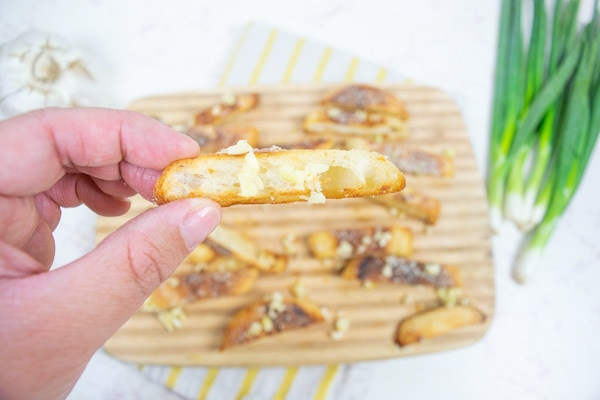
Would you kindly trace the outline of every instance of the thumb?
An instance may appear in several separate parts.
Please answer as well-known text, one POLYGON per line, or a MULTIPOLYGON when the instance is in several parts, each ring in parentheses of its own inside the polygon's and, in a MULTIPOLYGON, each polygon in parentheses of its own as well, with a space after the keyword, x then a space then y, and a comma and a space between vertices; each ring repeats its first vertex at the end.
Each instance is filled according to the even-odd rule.
POLYGON ((207 199, 187 199, 166 204, 149 210, 132 220, 110 235, 93 250, 82 258, 64 267, 53 271, 52 283, 44 286, 55 294, 60 293, 60 297, 53 297, 58 304, 53 304, 55 312, 66 307, 66 312, 71 313, 75 304, 83 326, 71 328, 74 330, 83 329, 82 336, 87 336, 99 347, 138 309, 146 298, 157 288, 160 283, 169 277, 190 251, 206 238, 220 222, 221 211, 218 205, 207 199), (95 335, 90 335, 90 326, 94 327, 95 335))
POLYGON ((220 221, 221 213, 218 205, 206 199, 189 199, 171 203, 151 209, 129 222, 109 236, 94 250, 75 262, 53 271, 34 274, 23 278, 0 280, 0 314, 11 324, 0 324, 0 341, 11 344, 0 348, 0 359, 9 362, 0 377, 0 397, 9 397, 12 389, 16 398, 28 392, 31 397, 47 398, 66 396, 94 352, 133 314, 156 287, 173 272, 187 254, 211 232, 220 221))

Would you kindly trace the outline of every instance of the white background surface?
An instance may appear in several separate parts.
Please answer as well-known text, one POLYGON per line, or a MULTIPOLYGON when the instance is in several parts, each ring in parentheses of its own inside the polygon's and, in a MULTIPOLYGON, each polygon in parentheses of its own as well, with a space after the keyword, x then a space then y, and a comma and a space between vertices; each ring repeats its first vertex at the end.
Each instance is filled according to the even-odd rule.
MULTIPOLYGON (((480 167, 485 168, 499 1, 463 0, 387 1, 383 0, 207 1, 132 1, 72 0, 50 1, 2 0, 0 4, 0 43, 30 28, 44 29, 62 36, 82 52, 97 82, 99 105, 123 107, 136 98, 159 93, 193 90, 215 86, 242 30, 249 20, 259 21, 323 42, 384 66, 416 81, 446 90, 460 103, 480 167)), ((494 240, 497 286, 497 312, 489 333, 479 342, 466 348, 430 355, 376 362, 377 371, 369 389, 370 399, 404 398, 409 399, 600 399, 600 244, 600 213, 598 181, 600 177, 600 152, 596 151, 583 184, 543 257, 543 266, 532 282, 523 287, 511 280, 510 271, 519 236, 510 225, 494 240)), ((84 210, 68 211, 58 231, 57 263, 63 263, 80 255, 81 249, 93 242, 93 233, 81 236, 81 243, 65 242, 69 229, 90 225, 90 216, 84 210)), ((102 369, 103 361, 94 361, 75 392, 82 396, 106 385, 125 385, 116 372, 102 369)))

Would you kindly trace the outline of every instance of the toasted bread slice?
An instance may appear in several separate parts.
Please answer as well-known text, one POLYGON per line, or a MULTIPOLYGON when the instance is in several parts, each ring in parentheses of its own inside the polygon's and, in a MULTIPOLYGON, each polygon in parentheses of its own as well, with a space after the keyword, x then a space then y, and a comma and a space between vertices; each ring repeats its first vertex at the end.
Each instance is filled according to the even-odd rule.
POLYGON ((378 87, 362 84, 353 84, 332 90, 323 97, 321 101, 321 105, 327 107, 335 107, 353 110, 359 110, 397 116, 403 120, 408 119, 408 115, 405 105, 395 95, 390 92, 378 87))
POLYGON ((424 194, 406 187, 402 192, 373 197, 371 200, 376 203, 384 206, 398 214, 401 214, 421 220, 430 225, 436 224, 440 216, 441 202, 435 198, 425 196, 424 194))
POLYGON ((257 246, 251 239, 239 232, 228 228, 220 224, 209 236, 205 243, 218 253, 225 251, 229 254, 231 254, 253 267, 263 272, 280 272, 286 269, 288 260, 287 256, 278 254, 263 248, 257 246))
POLYGON ((258 275, 258 271, 233 257, 217 256, 201 269, 197 271, 174 275, 169 278, 158 287, 144 303, 142 311, 158 312, 193 303, 201 299, 241 294, 250 290, 258 275))
POLYGON ((321 109, 315 110, 306 115, 303 121, 303 131, 309 134, 323 134, 358 135, 371 136, 375 135, 392 136, 396 138, 405 138, 408 134, 407 126, 404 120, 396 115, 378 113, 378 112, 359 110, 350 110, 333 107, 329 107, 326 109, 321 109))
POLYGON ((212 199, 222 206, 229 206, 237 204, 257 204, 301 202, 322 203, 327 199, 371 196, 399 191, 405 187, 405 180, 403 174, 383 156, 377 153, 363 150, 340 150, 336 149, 324 150, 284 150, 278 148, 254 151, 246 142, 242 141, 220 153, 202 155, 196 158, 176 161, 165 169, 157 181, 154 191, 156 201, 160 204, 187 197, 203 197, 212 199))
POLYGON ((368 255, 361 257, 351 259, 344 268, 342 272, 342 277, 349 279, 357 279, 363 281, 413 285, 426 285, 436 287, 458 287, 462 286, 462 280, 458 268, 453 266, 436 263, 427 263, 393 255, 383 256, 378 256, 368 255))
POLYGON ((221 150, 235 144, 240 140, 246 140, 252 146, 256 146, 259 138, 259 132, 257 128, 247 125, 230 125, 195 125, 186 130, 185 134, 197 141, 201 148, 201 153, 213 153, 221 150))
POLYGON ((381 143, 372 145, 368 147, 371 151, 376 151, 388 157, 390 161, 405 173, 420 175, 426 175, 444 177, 449 177, 454 175, 454 159, 452 155, 448 154, 437 154, 430 152, 417 149, 409 149, 399 145, 390 143, 381 143))
POLYGON ((284 298, 280 293, 276 292, 267 300, 257 302, 246 307, 237 312, 228 323, 222 338, 221 351, 234 346, 244 344, 258 339, 262 337, 280 334, 286 331, 306 327, 324 321, 324 316, 318 306, 304 299, 290 298, 284 298))
POLYGON ((320 231, 310 234, 307 239, 308 246, 313 256, 320 259, 335 258, 349 259, 358 256, 366 254, 392 254, 402 256, 410 256, 412 252, 412 233, 408 228, 397 226, 389 226, 391 227, 369 228, 343 229, 328 231, 320 231))
POLYGON ((237 94, 225 93, 222 97, 220 102, 204 109, 200 110, 195 116, 195 125, 219 125, 227 122, 234 118, 255 108, 259 105, 260 97, 257 93, 237 94))
POLYGON ((451 307, 441 307, 428 310, 411 316, 402 321, 399 325, 395 339, 398 345, 403 346, 416 343, 422 340, 439 336, 458 328, 483 323, 485 319, 485 315, 479 310, 470 306, 455 306, 451 307))

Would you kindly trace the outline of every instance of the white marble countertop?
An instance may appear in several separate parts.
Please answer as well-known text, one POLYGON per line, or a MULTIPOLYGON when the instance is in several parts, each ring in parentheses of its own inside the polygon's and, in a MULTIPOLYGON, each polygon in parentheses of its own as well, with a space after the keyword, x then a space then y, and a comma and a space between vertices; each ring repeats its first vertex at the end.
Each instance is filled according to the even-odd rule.
MULTIPOLYGON (((0 4, 0 43, 30 28, 44 29, 64 37, 83 52, 100 87, 98 95, 106 106, 123 107, 140 96, 215 87, 236 41, 248 20, 258 21, 323 42, 395 71, 418 82, 438 87, 450 93, 460 103, 479 165, 485 169, 499 6, 499 1, 460 0, 450 1, 369 0, 219 1, 154 0, 142 1, 59 0, 45 1, 3 0, 0 4)), ((376 372, 368 390, 370 399, 404 398, 417 399, 443 398, 448 399, 600 399, 600 298, 597 287, 600 280, 600 189, 597 184, 600 174, 600 151, 596 151, 583 184, 544 253, 541 270, 529 284, 522 286, 512 280, 510 271, 520 235, 510 225, 494 238, 494 255, 496 267, 497 306, 495 318, 487 335, 477 343, 465 348, 435 354, 376 362, 376 372)), ((65 230, 89 216, 85 212, 70 210, 58 231, 57 263, 64 263, 78 256, 76 243, 60 242, 65 230)), ((118 385, 118 374, 93 372, 84 374, 79 394, 85 398, 85 393, 112 380, 118 385)))

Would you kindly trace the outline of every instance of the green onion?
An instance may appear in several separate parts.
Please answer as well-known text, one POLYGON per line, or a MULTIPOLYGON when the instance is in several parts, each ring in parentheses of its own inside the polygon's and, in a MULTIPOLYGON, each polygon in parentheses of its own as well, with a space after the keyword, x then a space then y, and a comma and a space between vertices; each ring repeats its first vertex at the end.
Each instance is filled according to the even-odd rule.
POLYGON ((505 160, 513 138, 522 102, 521 98, 522 74, 521 0, 503 0, 501 9, 500 26, 498 41, 498 53, 496 61, 496 82, 494 94, 494 106, 492 116, 492 131, 490 145, 490 172, 488 178, 488 197, 490 204, 490 220, 493 231, 498 230, 502 221, 502 208, 506 170, 504 166, 505 160))
POLYGON ((490 167, 487 185, 492 229, 496 230, 502 221, 502 203, 506 215, 525 231, 532 230, 526 238, 526 244, 515 266, 514 275, 521 282, 527 281, 536 269, 543 250, 580 185, 600 132, 600 17, 598 7, 599 0, 595 0, 592 20, 581 29, 578 24, 580 0, 555 0, 550 30, 544 0, 534 0, 534 14, 529 43, 523 58, 521 22, 522 1, 503 0, 500 27, 490 147, 490 167))
POLYGON ((517 262, 514 273, 517 280, 525 283, 537 269, 542 252, 557 226, 562 215, 573 198, 580 184, 600 131, 600 95, 598 84, 600 73, 597 60, 600 49, 600 35, 595 14, 594 20, 585 26, 582 34, 583 46, 583 53, 568 94, 565 99, 560 120, 558 124, 556 151, 551 173, 554 188, 551 193, 548 209, 541 222, 532 233, 523 252, 517 262))
MULTIPOLYGON (((544 0, 535 0, 534 5, 534 15, 526 66, 526 76, 524 100, 522 115, 526 114, 529 107, 540 90, 544 82, 546 43, 547 17, 544 0)), ((515 146, 513 142, 511 148, 516 149, 515 159, 511 166, 511 171, 508 175, 506 192, 505 207, 505 213, 507 218, 520 225, 526 217, 524 212, 525 206, 524 202, 525 182, 525 177, 523 172, 525 168, 525 164, 531 151, 530 146, 515 146)))
MULTIPOLYGON (((518 226, 525 232, 529 231, 541 221, 547 209, 551 193, 546 187, 552 186, 552 176, 547 174, 548 167, 551 159, 553 148, 555 148, 555 137, 557 113, 562 104, 556 101, 548 111, 541 126, 536 148, 532 149, 536 157, 526 187, 524 195, 524 209, 523 218, 518 226)), ((548 74, 552 76, 566 57, 566 53, 571 49, 570 56, 575 57, 573 49, 577 41, 577 18, 580 1, 576 0, 563 5, 563 1, 555 2, 552 42, 548 67, 548 74)))

